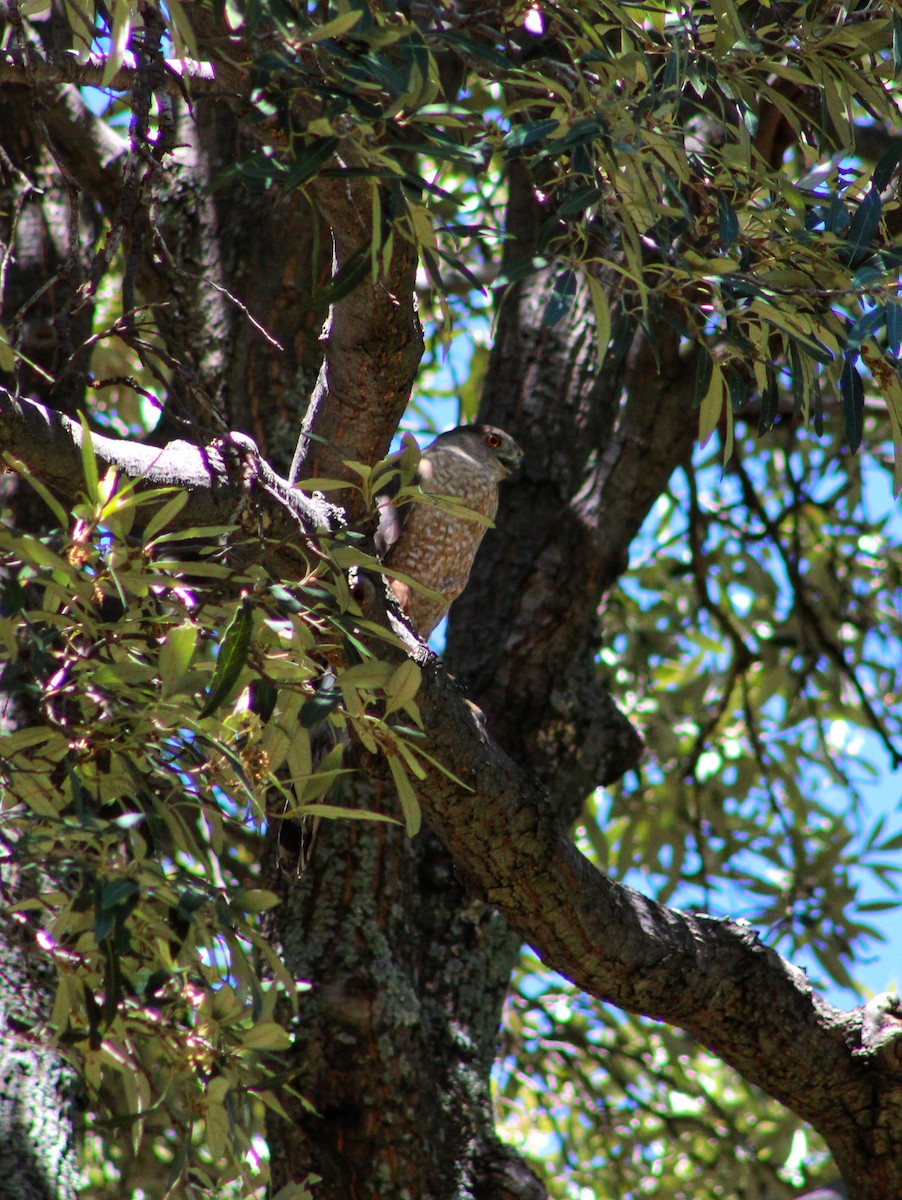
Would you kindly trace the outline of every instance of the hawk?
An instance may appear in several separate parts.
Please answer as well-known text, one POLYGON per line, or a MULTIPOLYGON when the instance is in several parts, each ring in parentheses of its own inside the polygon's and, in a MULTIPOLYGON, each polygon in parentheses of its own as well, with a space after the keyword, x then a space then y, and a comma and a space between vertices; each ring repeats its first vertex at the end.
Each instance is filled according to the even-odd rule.
MULTIPOLYGON (((460 426, 439 436, 421 453, 412 482, 430 499, 396 502, 388 492, 379 496, 379 522, 375 537, 378 553, 383 563, 438 594, 436 599, 395 578, 388 584, 418 636, 427 639, 466 586, 479 545, 498 508, 500 482, 518 467, 524 452, 506 432, 489 425, 460 426)), ((279 834, 279 863, 285 873, 299 876, 309 863, 322 818, 309 814, 298 821, 282 819, 279 834)), ((334 743, 335 731, 327 723, 311 730, 315 763, 334 743)), ((336 686, 335 674, 328 671, 320 687, 329 690, 336 686)), ((399 490, 399 480, 395 481, 395 495, 399 490)))
POLYGON ((384 563, 439 595, 433 598, 397 578, 390 578, 389 586, 416 633, 426 641, 467 584, 479 545, 498 510, 500 482, 519 466, 524 453, 509 434, 488 424, 462 425, 440 435, 422 452, 413 481, 429 499, 398 504, 388 494, 379 497, 379 522, 375 537, 377 552, 384 563))

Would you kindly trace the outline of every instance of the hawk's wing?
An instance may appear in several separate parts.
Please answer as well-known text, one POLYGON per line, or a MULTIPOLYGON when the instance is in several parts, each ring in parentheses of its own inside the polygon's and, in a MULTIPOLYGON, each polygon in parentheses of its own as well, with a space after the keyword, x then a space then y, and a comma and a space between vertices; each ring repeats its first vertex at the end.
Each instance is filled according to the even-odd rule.
POLYGON ((409 504, 395 506, 394 501, 403 484, 417 486, 421 481, 421 451, 412 435, 406 432, 402 438, 402 449, 389 457, 386 462, 399 468, 375 498, 380 514, 374 537, 377 554, 381 560, 388 561, 392 549, 400 539, 410 508, 409 504))
POLYGON ((400 479, 396 476, 389 486, 376 497, 379 514, 378 524, 374 536, 377 554, 382 561, 388 561, 392 549, 400 539, 409 510, 409 505, 395 506, 393 501, 400 488, 400 479))

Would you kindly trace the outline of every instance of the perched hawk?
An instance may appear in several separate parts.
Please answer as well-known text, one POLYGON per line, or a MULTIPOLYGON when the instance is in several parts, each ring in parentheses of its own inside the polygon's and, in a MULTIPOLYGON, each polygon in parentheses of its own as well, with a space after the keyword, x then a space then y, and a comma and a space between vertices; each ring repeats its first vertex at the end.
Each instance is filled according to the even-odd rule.
MULTIPOLYGON (((375 539, 381 561, 440 595, 441 599, 433 599, 398 579, 390 579, 391 589, 416 632, 426 640, 467 584, 477 551, 488 526, 472 514, 478 514, 491 523, 497 513, 499 483, 517 467, 524 453, 508 434, 489 425, 461 426, 441 435, 420 455, 412 483, 437 501, 420 500, 395 503, 389 494, 379 497, 380 517, 375 539)), ((322 818, 309 814, 298 821, 282 819, 279 834, 279 864, 286 873, 298 876, 305 870, 314 847, 322 818)), ((316 765, 334 743, 335 732, 327 722, 310 731, 316 765)), ((336 688, 335 675, 327 671, 319 690, 336 688)))
POLYGON ((413 482, 437 502, 427 500, 396 504, 389 495, 380 497, 380 517, 376 537, 377 550, 383 562, 440 595, 442 600, 433 599, 398 579, 390 578, 389 586, 419 637, 427 639, 467 584, 475 557, 488 526, 475 513, 492 523, 498 510, 499 485, 519 464, 524 452, 508 434, 493 426, 479 424, 459 427, 440 435, 422 452, 413 482))

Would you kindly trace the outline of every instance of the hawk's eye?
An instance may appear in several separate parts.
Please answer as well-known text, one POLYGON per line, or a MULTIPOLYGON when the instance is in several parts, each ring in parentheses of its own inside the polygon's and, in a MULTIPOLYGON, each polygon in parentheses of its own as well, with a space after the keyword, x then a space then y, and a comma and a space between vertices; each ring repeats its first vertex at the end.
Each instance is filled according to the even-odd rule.
POLYGON ((502 443, 501 437, 495 433, 490 433, 485 436, 485 441, 488 446, 494 449, 499 448, 502 443))

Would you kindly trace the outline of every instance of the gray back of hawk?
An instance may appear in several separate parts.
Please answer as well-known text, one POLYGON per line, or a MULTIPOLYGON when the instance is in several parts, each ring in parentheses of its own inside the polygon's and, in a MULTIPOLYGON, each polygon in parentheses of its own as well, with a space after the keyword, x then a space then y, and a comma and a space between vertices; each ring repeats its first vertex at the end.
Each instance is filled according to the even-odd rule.
POLYGON ((388 584, 418 636, 426 640, 466 586, 477 551, 488 526, 466 514, 468 509, 493 522, 498 508, 500 482, 517 467, 524 453, 508 433, 489 425, 477 424, 458 427, 440 435, 423 451, 414 480, 425 494, 452 498, 443 506, 425 501, 396 505, 388 495, 379 498, 380 516, 376 537, 377 550, 383 562, 440 595, 441 599, 433 599, 400 580, 390 579, 388 584))

